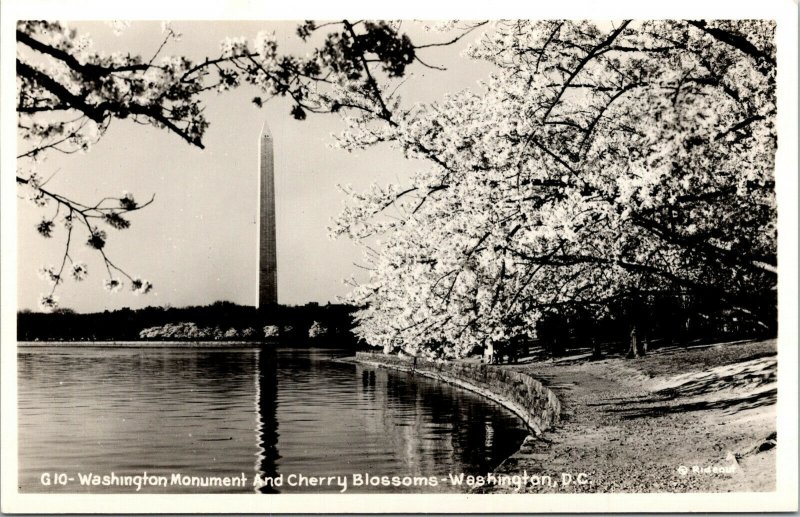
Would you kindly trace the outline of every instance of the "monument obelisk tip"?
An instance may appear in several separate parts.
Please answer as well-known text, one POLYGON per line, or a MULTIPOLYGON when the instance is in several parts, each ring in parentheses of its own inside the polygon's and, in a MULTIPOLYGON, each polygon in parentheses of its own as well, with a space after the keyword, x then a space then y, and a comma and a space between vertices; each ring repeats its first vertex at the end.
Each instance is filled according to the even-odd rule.
POLYGON ((272 134, 267 121, 265 120, 263 124, 260 136, 265 137, 272 138, 272 134))

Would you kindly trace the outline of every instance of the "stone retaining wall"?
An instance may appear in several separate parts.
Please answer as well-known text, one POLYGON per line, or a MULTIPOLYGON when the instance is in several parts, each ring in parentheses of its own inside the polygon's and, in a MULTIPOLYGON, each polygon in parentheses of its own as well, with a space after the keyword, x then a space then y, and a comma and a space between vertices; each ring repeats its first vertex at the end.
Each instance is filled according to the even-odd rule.
MULTIPOLYGON (((526 374, 510 369, 478 363, 435 361, 417 358, 415 373, 442 380, 481 394, 505 406, 521 417, 532 431, 537 435, 558 423, 561 413, 561 404, 553 392, 536 379, 526 374)), ((392 368, 411 372, 413 365, 413 358, 369 352, 356 352, 356 362, 392 368)))

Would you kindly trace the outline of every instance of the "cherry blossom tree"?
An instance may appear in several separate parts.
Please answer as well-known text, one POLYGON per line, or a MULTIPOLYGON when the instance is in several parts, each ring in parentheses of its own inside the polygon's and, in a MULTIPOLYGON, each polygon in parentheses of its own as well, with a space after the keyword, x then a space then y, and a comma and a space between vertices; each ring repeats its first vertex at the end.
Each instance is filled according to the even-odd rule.
POLYGON ((308 334, 308 338, 314 339, 323 337, 327 334, 327 330, 321 323, 317 321, 313 321, 311 326, 309 327, 308 334))
POLYGON ((578 306, 602 313, 613 301, 659 293, 713 298, 760 326, 774 327, 776 275, 776 206, 774 193, 775 113, 775 54, 772 22, 625 21, 607 25, 572 21, 499 22, 470 48, 469 58, 491 61, 499 70, 484 81, 482 92, 456 92, 442 102, 393 110, 391 116, 354 117, 340 141, 347 150, 390 141, 410 156, 431 162, 405 185, 375 185, 366 193, 351 193, 353 201, 331 229, 363 243, 371 272, 369 282, 356 286, 349 301, 365 307, 359 314, 359 334, 372 344, 461 356, 478 344, 503 341, 530 333, 543 312, 578 306))
MULTIPOLYGON (((182 58, 158 58, 161 49, 148 61, 139 56, 100 53, 92 49, 91 41, 61 23, 41 21, 22 21, 17 24, 17 100, 19 148, 16 181, 26 199, 40 207, 55 203, 57 210, 46 214, 36 228, 44 238, 51 238, 57 226, 65 228, 64 251, 59 266, 44 266, 39 273, 52 283, 52 289, 39 300, 41 308, 53 310, 57 305, 55 290, 67 275, 67 265, 74 279, 83 280, 87 274, 87 266, 71 257, 78 227, 85 233, 86 244, 101 254, 107 273, 105 287, 114 292, 124 286, 119 274, 128 279, 133 293, 148 293, 153 287, 151 283, 129 274, 110 260, 106 252, 107 233, 100 224, 119 230, 127 229, 130 225, 127 215, 150 204, 154 199, 139 204, 130 193, 106 197, 96 202, 79 202, 66 193, 50 190, 41 169, 48 154, 85 152, 106 132, 112 120, 129 118, 135 122, 166 128, 193 145, 201 146, 200 138, 207 125, 196 99, 198 93, 209 87, 203 81, 204 65, 197 66, 182 58)), ((162 47, 180 36, 165 24, 162 47)))

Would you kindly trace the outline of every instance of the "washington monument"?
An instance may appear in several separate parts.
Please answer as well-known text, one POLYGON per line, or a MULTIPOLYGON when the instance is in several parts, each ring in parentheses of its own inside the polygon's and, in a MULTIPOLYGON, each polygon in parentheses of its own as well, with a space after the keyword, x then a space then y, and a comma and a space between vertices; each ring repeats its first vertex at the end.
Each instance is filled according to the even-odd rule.
POLYGON ((268 126, 265 121, 259 139, 259 199, 258 236, 259 240, 258 259, 258 290, 256 302, 256 308, 263 308, 278 303, 277 288, 276 224, 275 214, 274 165, 273 140, 268 126))

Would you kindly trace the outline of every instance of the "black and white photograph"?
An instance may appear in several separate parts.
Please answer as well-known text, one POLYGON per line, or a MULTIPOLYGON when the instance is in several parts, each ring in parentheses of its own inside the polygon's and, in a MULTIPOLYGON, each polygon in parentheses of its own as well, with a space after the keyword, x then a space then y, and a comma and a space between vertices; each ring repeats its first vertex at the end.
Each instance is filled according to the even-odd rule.
POLYGON ((797 3, 685 2, 652 13, 625 1, 479 11, 409 9, 379 17, 355 6, 308 6, 280 11, 256 2, 126 6, 13 0, 2 5, 2 225, 2 512, 280 513, 797 511, 797 3))

